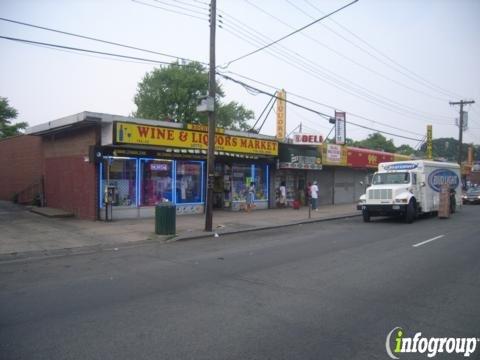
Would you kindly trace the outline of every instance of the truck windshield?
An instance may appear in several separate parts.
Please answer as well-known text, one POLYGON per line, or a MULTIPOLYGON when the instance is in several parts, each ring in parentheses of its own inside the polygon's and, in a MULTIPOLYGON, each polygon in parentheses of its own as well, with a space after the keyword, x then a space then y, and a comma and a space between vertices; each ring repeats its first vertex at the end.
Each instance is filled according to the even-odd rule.
POLYGON ((392 184, 408 184, 410 181, 410 174, 407 172, 397 172, 393 173, 378 173, 374 175, 372 183, 373 185, 392 184))

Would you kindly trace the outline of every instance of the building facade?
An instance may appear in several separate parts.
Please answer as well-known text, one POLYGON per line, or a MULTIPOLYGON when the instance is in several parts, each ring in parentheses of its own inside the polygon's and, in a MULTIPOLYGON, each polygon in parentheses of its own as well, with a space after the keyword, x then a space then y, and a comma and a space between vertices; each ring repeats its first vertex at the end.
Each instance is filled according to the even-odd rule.
MULTIPOLYGON (((78 217, 92 220, 106 218, 106 201, 112 204, 113 219, 154 216, 155 205, 168 202, 176 205, 177 215, 204 213, 207 183, 206 158, 208 139, 207 127, 199 125, 189 125, 90 112, 83 112, 29 128, 26 135, 0 141, 0 162, 8 172, 0 178, 0 198, 28 203, 38 199, 41 205, 67 210, 78 217), (107 189, 113 192, 107 196, 107 189)), ((284 180, 287 188, 287 204, 296 200, 307 205, 307 186, 315 181, 319 184, 319 204, 339 204, 356 202, 365 189, 360 182, 377 168, 379 162, 406 159, 392 154, 331 144, 310 145, 279 142, 273 137, 251 133, 217 129, 215 140, 215 173, 213 178, 214 208, 235 211, 244 208, 249 184, 255 183, 255 203, 258 209, 277 207, 277 189, 284 180)))

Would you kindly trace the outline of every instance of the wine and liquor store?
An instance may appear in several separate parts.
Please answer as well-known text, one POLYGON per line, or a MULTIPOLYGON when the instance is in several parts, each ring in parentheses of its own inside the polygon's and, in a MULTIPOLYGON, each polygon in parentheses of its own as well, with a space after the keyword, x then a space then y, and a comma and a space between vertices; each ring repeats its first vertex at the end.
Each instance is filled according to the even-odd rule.
MULTIPOLYGON (((115 215, 122 217, 139 216, 153 216, 153 205, 167 201, 176 204, 177 214, 203 213, 206 194, 206 154, 208 143, 207 127, 199 125, 187 125, 186 127, 165 126, 159 126, 146 123, 114 121, 111 128, 112 139, 111 144, 102 146, 99 150, 101 154, 99 190, 105 189, 109 186, 114 189, 113 202, 115 215)), ((222 209, 239 210, 244 206, 248 187, 251 182, 255 182, 255 201, 257 208, 268 208, 270 167, 274 165, 274 159, 278 154, 278 144, 273 138, 255 134, 249 134, 218 129, 215 140, 216 160, 213 188, 214 192, 214 208, 222 209)), ((103 208, 105 201, 104 195, 99 198, 99 208, 103 208)))

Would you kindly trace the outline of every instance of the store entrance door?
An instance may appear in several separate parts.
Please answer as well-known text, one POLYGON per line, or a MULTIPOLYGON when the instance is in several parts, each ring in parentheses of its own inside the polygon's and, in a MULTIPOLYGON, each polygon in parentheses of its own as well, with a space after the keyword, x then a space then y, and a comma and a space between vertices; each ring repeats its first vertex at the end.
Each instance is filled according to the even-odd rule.
POLYGON ((213 191, 214 195, 213 196, 213 209, 227 209, 231 208, 231 183, 230 179, 231 175, 231 167, 226 164, 216 164, 215 169, 215 173, 213 191))

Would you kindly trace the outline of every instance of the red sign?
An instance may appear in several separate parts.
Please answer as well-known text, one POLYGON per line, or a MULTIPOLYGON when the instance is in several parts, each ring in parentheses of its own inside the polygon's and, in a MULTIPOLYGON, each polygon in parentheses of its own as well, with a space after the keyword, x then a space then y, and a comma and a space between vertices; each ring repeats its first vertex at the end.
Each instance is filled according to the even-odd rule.
POLYGON ((379 163, 395 161, 394 158, 394 154, 385 152, 366 149, 349 147, 347 151, 347 165, 351 167, 360 168, 377 168, 379 163))

